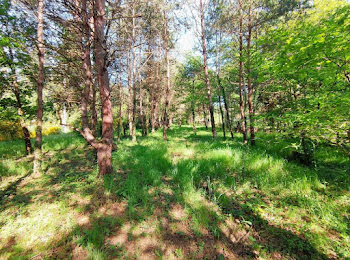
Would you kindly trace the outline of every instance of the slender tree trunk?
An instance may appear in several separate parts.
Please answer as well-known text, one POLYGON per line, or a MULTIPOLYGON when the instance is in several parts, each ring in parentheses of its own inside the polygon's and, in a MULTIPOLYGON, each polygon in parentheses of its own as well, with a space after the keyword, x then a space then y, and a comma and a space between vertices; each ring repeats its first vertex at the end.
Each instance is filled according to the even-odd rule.
MULTIPOLYGON (((19 121, 22 129, 24 142, 25 146, 26 155, 27 155, 33 152, 33 150, 30 139, 30 134, 23 117, 22 100, 21 102, 20 92, 18 84, 16 71, 15 67, 11 64, 11 70, 13 78, 13 88, 12 90, 16 98, 17 112, 17 113, 19 117, 19 121)), ((14 60, 13 52, 11 48, 9 48, 9 52, 11 61, 13 62, 14 60)))
POLYGON ((251 15, 252 17, 251 10, 251 3, 250 1, 248 16, 248 29, 247 50, 247 67, 248 87, 248 106, 249 110, 250 130, 250 142, 253 147, 255 144, 254 120, 253 99, 253 89, 251 75, 251 44, 252 26, 251 15))
POLYGON ((146 128, 145 115, 144 111, 143 96, 144 95, 143 90, 142 83, 140 80, 139 100, 140 114, 141 125, 142 129, 142 136, 146 136, 146 128))
POLYGON ((203 111, 204 123, 206 129, 208 129, 207 120, 206 109, 204 103, 202 106, 203 111))
POLYGON ((121 83, 119 84, 118 93, 119 105, 118 122, 118 135, 117 139, 119 143, 120 142, 121 136, 122 119, 122 85, 121 83))
MULTIPOLYGON (((160 103, 156 102, 155 109, 155 130, 158 130, 160 125, 159 120, 159 104, 160 103)), ((157 100, 158 102, 158 97, 157 100)))
POLYGON ((167 138, 168 116, 168 110, 170 95, 170 65, 169 56, 168 37, 168 23, 167 19, 166 10, 164 10, 164 43, 165 55, 167 71, 166 74, 166 82, 165 97, 165 101, 163 117, 163 138, 166 142, 167 138))
POLYGON ((63 103, 62 114, 62 119, 63 129, 63 133, 67 133, 69 129, 68 128, 67 126, 68 116, 66 103, 63 103))
POLYGON ((243 21, 242 4, 242 0, 239 0, 240 15, 239 22, 239 49, 240 53, 239 68, 239 102, 240 106, 241 126, 241 130, 243 137, 243 143, 247 143, 246 127, 245 120, 244 104, 243 95, 243 74, 243 21))
POLYGON ((196 136, 196 131, 195 116, 195 112, 194 105, 193 102, 191 106, 192 114, 192 119, 193 131, 196 136))
MULTIPOLYGON (((82 125, 84 134, 90 136, 90 140, 97 136, 95 132, 95 136, 90 128, 89 123, 88 108, 90 91, 93 87, 92 73, 91 56, 90 58, 91 52, 91 45, 89 44, 90 34, 89 36, 90 30, 88 22, 89 17, 88 13, 87 0, 81 0, 82 16, 82 27, 83 37, 80 37, 81 46, 82 50, 82 64, 84 75, 84 84, 82 89, 81 98, 81 105, 80 110, 81 108, 82 125)), ((79 8, 79 0, 76 3, 76 8, 79 8)), ((77 13, 77 20, 79 16, 77 13)))
POLYGON ((123 136, 126 137, 126 130, 128 126, 127 124, 122 124, 123 126, 123 136))
MULTIPOLYGON (((96 89, 94 84, 91 84, 90 97, 90 105, 91 121, 91 125, 92 133, 96 138, 97 134, 97 118, 96 101, 96 89)), ((90 62, 90 68, 91 66, 91 60, 90 62)))
POLYGON ((106 51, 104 30, 105 28, 105 0, 95 0, 95 8, 96 16, 94 20, 95 36, 95 55, 96 61, 95 61, 100 92, 103 115, 102 120, 102 138, 98 147, 97 152, 98 161, 99 169, 99 174, 102 175, 111 173, 113 169, 112 166, 112 160, 111 153, 112 155, 113 132, 113 120, 111 98, 110 86, 109 85, 108 70, 106 66, 106 51))
MULTIPOLYGON (((16 99, 17 107, 17 113, 20 119, 19 118, 20 123, 23 133, 23 138, 24 140, 26 153, 27 155, 33 152, 33 150, 30 139, 30 134, 28 129, 23 118, 22 101, 21 103, 20 93, 18 85, 17 78, 16 74, 14 74, 13 85, 13 91, 15 95, 16 99)), ((13 72, 14 73, 15 73, 14 69, 13 72)))
POLYGON ((153 116, 154 124, 154 130, 157 130, 159 127, 159 98, 158 91, 160 87, 159 88, 160 83, 159 72, 160 68, 160 64, 158 63, 157 62, 156 71, 156 82, 155 84, 156 88, 154 94, 154 118, 153 116))
MULTIPOLYGON (((85 38, 85 44, 86 46, 83 51, 84 52, 84 57, 86 60, 86 66, 88 66, 89 74, 89 80, 88 84, 89 92, 89 97, 86 99, 89 104, 90 111, 91 117, 91 123, 90 125, 93 136, 97 137, 97 123, 98 117, 97 119, 96 100, 96 84, 93 83, 92 76, 91 53, 91 40, 94 39, 93 31, 91 30, 91 26, 93 26, 93 19, 91 22, 90 19, 93 16, 89 10, 89 4, 87 0, 82 0, 82 8, 84 13, 82 19, 83 17, 83 25, 82 23, 83 31, 83 35, 85 38)), ((79 16, 79 13, 76 15, 79 16)), ((85 91, 88 92, 88 90, 85 91)))
MULTIPOLYGON (((150 95, 151 102, 150 106, 151 105, 150 117, 152 118, 150 118, 151 122, 151 132, 154 133, 155 131, 155 89, 154 89, 156 85, 156 83, 155 83, 151 86, 150 95)), ((157 68, 156 69, 157 71, 157 68)))
POLYGON ((136 62, 135 47, 135 3, 133 0, 132 5, 132 46, 131 50, 132 66, 132 80, 133 94, 133 98, 132 103, 133 101, 132 112, 132 131, 131 133, 133 142, 136 142, 136 67, 135 60, 136 62))
POLYGON ((38 68, 37 91, 37 117, 36 136, 35 143, 34 160, 33 169, 34 175, 39 175, 41 172, 41 163, 40 163, 42 155, 42 134, 43 112, 43 98, 44 76, 44 50, 43 35, 44 13, 44 0, 38 0, 38 17, 37 34, 37 38, 38 44, 37 42, 38 52, 38 64, 39 70, 38 68))
POLYGON ((148 112, 146 115, 146 124, 145 129, 146 127, 145 131, 146 129, 146 136, 149 135, 149 130, 150 120, 148 112))
POLYGON ((233 139, 234 139, 233 129, 232 128, 232 124, 230 119, 230 115, 227 101, 226 96, 226 94, 224 88, 221 83, 221 80, 219 75, 217 75, 218 83, 219 87, 221 91, 224 104, 226 116, 227 126, 229 128, 232 140, 233 139))
MULTIPOLYGON (((218 87, 218 96, 219 106, 221 117, 222 128, 224 140, 226 139, 225 121, 225 119, 222 107, 221 97, 220 92, 221 84, 219 75, 220 71, 220 64, 219 53, 217 53, 216 58, 216 72, 218 87)), ((216 36, 216 45, 218 45, 217 33, 216 36)))
POLYGON ((133 128, 133 101, 132 86, 131 82, 132 76, 131 60, 131 56, 129 52, 128 54, 128 92, 128 112, 129 130, 129 135, 132 136, 133 128))
POLYGON ((223 136, 225 140, 226 138, 225 124, 225 120, 223 111, 221 101, 221 97, 219 94, 218 99, 219 103, 220 115, 221 113, 222 126, 223 136))
POLYGON ((151 132, 154 133, 155 131, 155 119, 156 101, 156 97, 158 82, 158 63, 155 63, 155 71, 153 84, 150 87, 150 109, 150 114, 151 128, 151 132))
MULTIPOLYGON (((193 131, 196 136, 196 129, 195 114, 195 103, 193 99, 193 96, 191 102, 192 117, 192 121, 193 131)), ((195 81, 193 79, 192 91, 194 95, 195 92, 195 81)), ((180 126, 181 128, 181 125, 180 126)))
POLYGON ((209 103, 209 108, 210 116, 212 131, 213 139, 216 139, 216 131, 214 115, 214 109, 213 105, 211 92, 209 78, 207 62, 207 53, 205 39, 205 34, 204 13, 203 2, 204 1, 200 0, 200 5, 201 25, 201 30, 202 46, 203 56, 204 66, 205 82, 207 90, 207 94, 209 103))

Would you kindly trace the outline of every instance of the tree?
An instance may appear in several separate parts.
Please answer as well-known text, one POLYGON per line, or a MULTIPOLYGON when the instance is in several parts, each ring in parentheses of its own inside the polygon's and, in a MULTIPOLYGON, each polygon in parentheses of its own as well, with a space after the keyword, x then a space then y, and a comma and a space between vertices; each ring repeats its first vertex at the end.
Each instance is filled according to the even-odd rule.
POLYGON ((34 161, 33 170, 35 175, 40 174, 41 170, 41 162, 40 164, 42 153, 42 135, 43 113, 43 99, 44 77, 44 37, 43 39, 44 33, 44 0, 38 0, 38 7, 37 11, 38 15, 37 20, 38 18, 37 29, 37 38, 38 60, 38 67, 37 90, 37 119, 36 134, 34 156, 34 161))
POLYGON ((165 100, 163 118, 163 138, 166 142, 167 138, 167 130, 169 122, 168 121, 168 111, 170 95, 170 71, 169 50, 169 34, 168 29, 167 12, 166 7, 165 5, 163 13, 164 19, 164 48, 165 52, 166 68, 166 79, 165 96, 165 100))
POLYGON ((19 121, 22 131, 26 154, 30 154, 33 150, 30 139, 30 134, 26 122, 26 118, 31 115, 31 111, 25 106, 28 105, 27 96, 32 93, 30 87, 26 92, 23 86, 24 82, 19 82, 18 77, 19 75, 25 77, 26 71, 30 64, 31 60, 25 45, 25 36, 33 29, 29 26, 25 29, 20 29, 20 26, 23 21, 19 18, 9 14, 10 6, 11 8, 10 2, 6 1, 1 2, 2 9, 0 9, 0 24, 2 32, 0 35, 0 64, 8 69, 1 72, 1 77, 2 93, 4 94, 9 90, 14 96, 14 100, 5 94, 1 100, 4 110, 7 111, 4 120, 12 118, 19 121), (10 115, 8 108, 9 105, 17 109, 17 115, 10 115))
POLYGON ((216 139, 216 131, 214 115, 214 110, 211 91, 209 79, 208 67, 207 62, 206 37, 205 34, 204 9, 203 2, 204 1, 200 0, 200 11, 201 31, 202 48, 203 58, 203 65, 205 80, 205 82, 207 90, 207 94, 209 105, 210 118, 212 131, 213 139, 216 139))

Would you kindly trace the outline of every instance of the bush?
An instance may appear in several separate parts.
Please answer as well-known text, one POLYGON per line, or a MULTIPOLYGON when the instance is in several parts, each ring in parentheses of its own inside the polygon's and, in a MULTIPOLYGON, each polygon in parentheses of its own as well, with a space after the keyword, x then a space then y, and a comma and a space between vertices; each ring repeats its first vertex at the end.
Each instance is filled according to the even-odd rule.
POLYGON ((23 134, 21 126, 19 122, 20 121, 15 121, 3 120, 5 121, 0 121, 0 141, 10 140, 23 138, 23 134))
MULTIPOLYGON (((45 136, 53 134, 57 134, 60 133, 61 129, 61 127, 59 126, 53 125, 55 126, 49 125, 51 126, 46 126, 46 127, 44 126, 42 131, 42 135, 45 136)), ((35 138, 36 136, 36 134, 35 130, 30 132, 30 136, 31 138, 35 138)))

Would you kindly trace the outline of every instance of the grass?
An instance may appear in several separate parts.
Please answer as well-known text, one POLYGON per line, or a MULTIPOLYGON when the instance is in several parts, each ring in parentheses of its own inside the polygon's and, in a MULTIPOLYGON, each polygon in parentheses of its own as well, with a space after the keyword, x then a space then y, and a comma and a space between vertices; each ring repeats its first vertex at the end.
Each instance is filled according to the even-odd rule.
POLYGON ((146 137, 139 137, 136 144, 124 138, 113 153, 113 162, 115 173, 98 179, 94 153, 79 135, 73 133, 48 136, 44 138, 44 149, 43 174, 39 179, 31 176, 31 158, 24 156, 24 145, 19 141, 0 142, 0 175, 2 179, 0 190, 0 258, 11 259, 51 258, 56 259, 76 258, 81 259, 278 259, 307 259, 350 258, 350 231, 349 226, 350 198, 350 164, 349 159, 333 148, 322 145, 316 150, 316 167, 309 167, 287 160, 292 140, 280 140, 278 135, 258 133, 256 147, 243 146, 238 135, 234 141, 222 139, 220 135, 217 141, 212 141, 210 131, 200 127, 194 136, 190 127, 175 127, 168 132, 169 142, 164 142, 160 131, 146 137))

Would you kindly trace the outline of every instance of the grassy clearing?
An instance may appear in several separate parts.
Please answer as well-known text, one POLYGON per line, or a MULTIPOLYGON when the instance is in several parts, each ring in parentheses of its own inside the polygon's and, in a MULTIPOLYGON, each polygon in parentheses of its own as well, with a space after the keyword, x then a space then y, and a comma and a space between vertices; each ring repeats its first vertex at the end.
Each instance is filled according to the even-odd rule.
POLYGON ((258 258, 267 259, 321 259, 350 257, 349 217, 350 205, 349 183, 350 161, 333 148, 321 147, 316 152, 316 168, 310 168, 286 160, 290 140, 279 140, 277 136, 259 134, 255 148, 241 145, 238 135, 235 141, 226 140, 211 141, 210 131, 200 128, 195 136, 189 127, 170 129, 168 143, 163 143, 160 131, 146 138, 140 138, 136 144, 124 139, 113 154, 114 174, 101 179, 96 178, 95 155, 77 134, 56 135, 45 137, 44 142, 45 159, 43 166, 45 174, 40 178, 32 179, 30 158, 25 158, 21 141, 0 142, 1 172, 2 180, 0 194, 0 257, 7 259, 53 258, 58 259, 240 259, 258 258))

